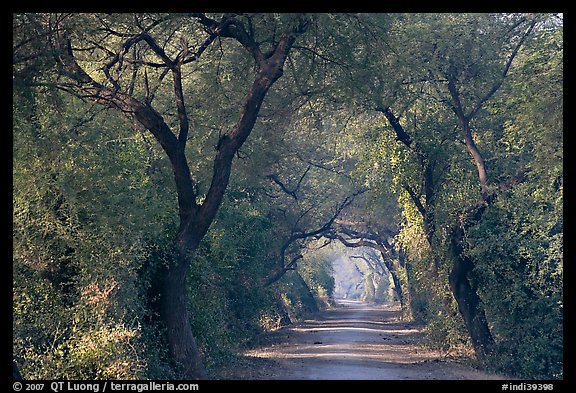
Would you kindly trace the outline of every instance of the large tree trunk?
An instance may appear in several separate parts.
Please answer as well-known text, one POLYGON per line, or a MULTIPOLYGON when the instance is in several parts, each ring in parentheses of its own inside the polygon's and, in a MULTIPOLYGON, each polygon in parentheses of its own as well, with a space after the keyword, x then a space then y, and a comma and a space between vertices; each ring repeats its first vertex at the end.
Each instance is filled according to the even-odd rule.
POLYGON ((166 329, 168 345, 177 367, 177 375, 186 379, 206 379, 207 375, 191 328, 190 317, 188 312, 186 280, 185 279, 190 265, 185 256, 181 254, 173 260, 171 265, 163 269, 162 274, 161 303, 161 315, 166 329))
POLYGON ((449 276, 449 282, 451 290, 458 305, 459 310, 471 339, 473 347, 477 356, 482 360, 494 350, 494 340, 491 334, 480 298, 470 282, 469 275, 473 268, 473 263, 470 258, 463 254, 464 231, 462 226, 456 226, 452 232, 451 244, 453 263, 449 276))

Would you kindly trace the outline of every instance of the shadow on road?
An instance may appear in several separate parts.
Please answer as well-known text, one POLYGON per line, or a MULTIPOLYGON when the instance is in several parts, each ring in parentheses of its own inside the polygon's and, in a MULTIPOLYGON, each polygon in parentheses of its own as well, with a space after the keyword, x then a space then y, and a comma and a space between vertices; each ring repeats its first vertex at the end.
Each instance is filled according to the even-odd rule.
POLYGON ((495 376, 483 373, 461 364, 444 360, 440 354, 422 346, 423 336, 421 328, 415 324, 400 321, 400 307, 371 305, 358 301, 338 301, 336 308, 320 312, 313 317, 300 323, 282 328, 265 338, 262 346, 249 351, 244 354, 247 365, 222 376, 225 379, 421 379, 496 379, 495 376))

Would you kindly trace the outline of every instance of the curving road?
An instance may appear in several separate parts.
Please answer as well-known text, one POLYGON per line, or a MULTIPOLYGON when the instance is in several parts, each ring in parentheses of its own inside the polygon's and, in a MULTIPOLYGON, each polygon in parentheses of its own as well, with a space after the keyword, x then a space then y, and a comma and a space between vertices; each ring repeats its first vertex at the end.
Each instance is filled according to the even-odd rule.
POLYGON ((388 379, 446 379, 452 380, 475 379, 505 379, 498 376, 484 373, 452 360, 446 360, 438 353, 422 347, 422 332, 415 325, 398 321, 399 308, 380 306, 373 306, 357 301, 340 301, 339 307, 319 313, 316 318, 281 329, 270 336, 266 344, 246 353, 246 364, 220 377, 227 379, 269 379, 342 380, 354 379, 359 380, 388 379))

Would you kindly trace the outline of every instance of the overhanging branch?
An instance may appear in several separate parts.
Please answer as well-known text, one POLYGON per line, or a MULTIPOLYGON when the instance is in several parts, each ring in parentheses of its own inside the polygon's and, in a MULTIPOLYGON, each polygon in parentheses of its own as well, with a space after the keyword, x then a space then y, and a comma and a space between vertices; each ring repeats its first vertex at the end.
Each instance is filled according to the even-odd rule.
MULTIPOLYGON (((333 213, 325 223, 314 230, 293 232, 285 241, 281 247, 276 270, 270 275, 262 280, 262 286, 268 286, 277 281, 286 273, 288 266, 293 266, 296 262, 294 259, 287 265, 285 261, 288 250, 292 245, 308 238, 314 238, 320 235, 325 235, 331 228, 334 222, 344 209, 350 205, 354 201, 355 197, 367 191, 363 188, 355 192, 351 195, 345 198, 337 207, 333 213)), ((303 246, 298 244, 298 250, 303 246)))

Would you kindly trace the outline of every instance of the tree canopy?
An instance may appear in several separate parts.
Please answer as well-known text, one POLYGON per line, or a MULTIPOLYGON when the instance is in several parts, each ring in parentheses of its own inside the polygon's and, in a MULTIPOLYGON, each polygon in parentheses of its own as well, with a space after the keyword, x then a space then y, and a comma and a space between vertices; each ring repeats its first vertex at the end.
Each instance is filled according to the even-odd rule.
POLYGON ((136 379, 205 378, 264 333, 332 304, 334 295, 359 297, 372 302, 400 302, 404 318, 425 323, 430 344, 448 351, 470 352, 483 367, 521 378, 563 379, 563 14, 498 13, 360 14, 185 13, 67 14, 13 14, 13 358, 25 379, 136 379))

